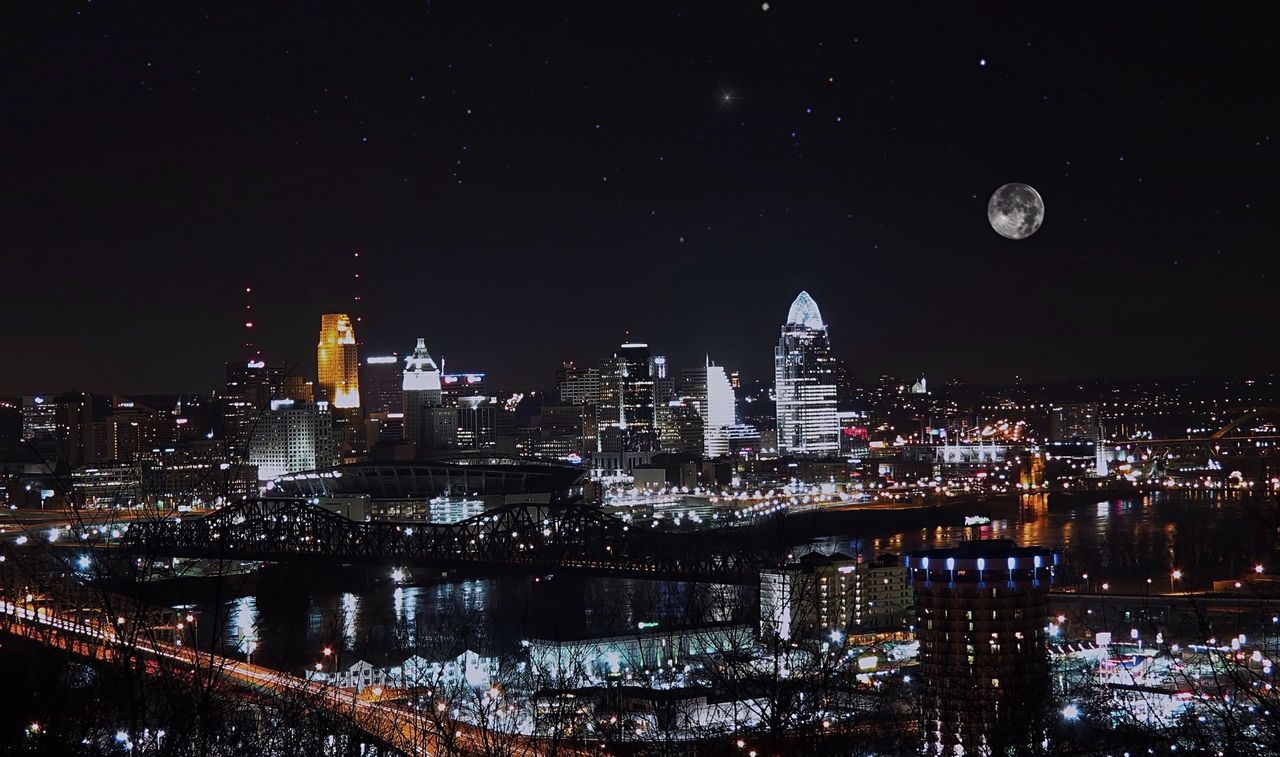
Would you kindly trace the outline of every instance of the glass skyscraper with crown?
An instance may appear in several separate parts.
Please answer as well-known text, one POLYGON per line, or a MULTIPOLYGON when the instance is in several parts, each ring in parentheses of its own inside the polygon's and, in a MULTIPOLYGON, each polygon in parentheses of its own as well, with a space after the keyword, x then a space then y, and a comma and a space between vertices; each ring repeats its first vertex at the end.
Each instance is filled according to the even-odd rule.
POLYGON ((817 304, 807 292, 802 291, 792 303, 775 352, 775 391, 779 450, 784 454, 802 456, 834 456, 839 454, 839 421, 837 411, 837 389, 835 361, 831 353, 827 326, 823 321, 817 304))

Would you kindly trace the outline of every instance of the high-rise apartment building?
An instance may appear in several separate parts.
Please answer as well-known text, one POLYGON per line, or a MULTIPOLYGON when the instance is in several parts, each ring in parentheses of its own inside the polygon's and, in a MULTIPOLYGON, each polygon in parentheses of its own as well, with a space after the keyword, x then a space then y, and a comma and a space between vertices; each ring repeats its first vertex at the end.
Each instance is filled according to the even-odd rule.
POLYGON ((360 408, 358 348, 354 329, 350 317, 344 313, 323 314, 317 349, 317 397, 319 401, 328 402, 336 410, 347 410, 360 408))
POLYGON ((763 571, 760 576, 761 632, 784 639, 814 635, 901 630, 911 618, 912 594, 909 571, 894 559, 863 563, 845 554, 824 555, 812 553, 803 557, 798 563, 763 571))
POLYGON ((834 358, 831 353, 827 326, 823 321, 817 305, 807 292, 802 291, 792 304, 775 353, 775 386, 778 446, 783 454, 809 456, 833 456, 839 453, 839 423, 837 413, 837 393, 834 358))
POLYGON ((920 643, 917 695, 919 724, 925 754, 1005 754, 1029 750, 1044 738, 1042 717, 1051 692, 1046 644, 1048 597, 1059 555, 1040 547, 1019 547, 1010 540, 962 541, 957 547, 912 552, 903 560, 912 577, 916 610, 916 637, 920 643))

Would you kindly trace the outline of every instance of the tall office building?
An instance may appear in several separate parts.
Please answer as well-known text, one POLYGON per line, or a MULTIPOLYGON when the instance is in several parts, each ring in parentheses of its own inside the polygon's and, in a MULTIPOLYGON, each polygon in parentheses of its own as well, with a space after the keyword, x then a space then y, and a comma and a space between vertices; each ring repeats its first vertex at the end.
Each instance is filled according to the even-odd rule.
POLYGON ((1059 555, 1039 547, 1019 547, 1010 540, 963 541, 956 547, 914 552, 905 558, 905 567, 911 572, 917 617, 916 636, 920 643, 917 709, 924 753, 937 755, 1018 753, 1041 743, 1050 688, 1046 638, 1049 593, 1059 555))
POLYGON ((691 396, 679 396, 657 406, 657 430, 661 449, 666 452, 700 455, 704 454, 705 439, 704 424, 698 402, 691 396))
POLYGON ((558 390, 561 404, 569 405, 597 404, 599 398, 600 390, 600 370, 596 368, 577 367, 573 362, 565 361, 557 371, 556 376, 558 390))
POLYGON ((398 413, 402 411, 402 396, 403 369, 399 355, 394 353, 388 355, 368 356, 363 363, 363 374, 360 381, 363 397, 363 406, 368 415, 383 413, 398 413))
POLYGON ((709 359, 703 367, 684 371, 682 393, 694 401, 702 420, 703 441, 701 453, 708 457, 717 457, 729 454, 729 446, 725 428, 736 423, 736 399, 730 380, 723 367, 712 364, 709 359))
POLYGON ((807 292, 802 291, 792 304, 775 353, 775 386, 778 444, 780 451, 789 455, 833 456, 839 453, 839 423, 837 413, 837 392, 834 359, 831 354, 828 331, 816 303, 807 292))
POLYGON ((514 414, 498 402, 497 398, 479 395, 460 396, 457 406, 449 409, 454 411, 456 419, 456 447, 465 450, 494 450, 514 452, 514 414), (502 449, 505 444, 507 449, 502 449))
POLYGON ((600 372, 600 387, 597 418, 599 447, 604 452, 647 452, 657 449, 655 398, 654 364, 647 343, 623 343, 611 357, 603 361, 600 372))
POLYGON ((414 442, 419 453, 456 446, 457 426, 457 415, 456 408, 442 406, 442 387, 440 370, 428 351, 423 338, 419 338, 412 354, 405 358, 405 365, 402 382, 403 437, 414 442))
POLYGON ((488 396, 484 373, 441 373, 442 405, 454 407, 459 406, 465 398, 484 397, 488 396))
POLYGON ((574 454, 585 454, 599 449, 598 440, 599 425, 597 418, 598 403, 600 398, 600 371, 598 367, 580 367, 570 361, 565 361, 556 372, 556 380, 559 399, 562 406, 570 406, 580 408, 575 420, 581 424, 578 430, 570 432, 550 431, 551 435, 566 436, 570 434, 579 437, 569 445, 574 454))
POLYGON ((285 474, 328 467, 336 462, 337 456, 329 405, 325 402, 296 402, 292 400, 274 400, 258 420, 248 445, 248 461, 257 467, 259 481, 268 481, 285 474))
POLYGON ((290 399, 303 402, 315 402, 315 386, 313 381, 308 380, 302 376, 289 376, 284 379, 280 393, 279 399, 290 399))
POLYGON ((219 424, 218 435, 223 441, 228 459, 237 462, 247 462, 247 446, 250 435, 261 413, 267 409, 271 400, 279 397, 284 390, 286 368, 283 362, 267 362, 255 356, 247 360, 228 361, 224 365, 224 386, 216 395, 216 403, 219 409, 219 424))
POLYGON ((64 462, 73 467, 97 460, 93 456, 92 431, 95 418, 93 395, 79 393, 55 396, 23 396, 21 408, 21 438, 46 464, 64 462))
POLYGON ((669 373, 667 357, 659 355, 655 355, 650 358, 650 375, 653 382, 653 397, 656 408, 669 401, 675 397, 675 383, 674 376, 669 373))
POLYGON ((22 439, 29 442, 56 439, 58 424, 58 411, 57 406, 52 397, 42 396, 23 396, 22 401, 21 417, 22 425, 22 439))
POLYGON ((360 407, 358 353, 354 328, 348 315, 343 313, 323 314, 317 349, 317 390, 318 400, 330 403, 335 410, 348 410, 360 407))

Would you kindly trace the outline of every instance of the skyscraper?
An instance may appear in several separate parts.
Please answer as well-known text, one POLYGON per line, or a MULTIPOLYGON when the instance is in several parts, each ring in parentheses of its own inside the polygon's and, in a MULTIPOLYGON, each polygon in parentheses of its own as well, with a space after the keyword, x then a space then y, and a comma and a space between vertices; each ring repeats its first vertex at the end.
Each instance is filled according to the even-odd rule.
POLYGON ((839 451, 839 423, 837 413, 837 392, 834 359, 831 354, 827 327, 823 321, 817 304, 807 292, 802 291, 792 304, 775 353, 775 384, 778 444, 780 451, 786 454, 819 456, 836 455, 839 451))
POLYGON ((1049 698, 1049 667, 1045 639, 1049 592, 1058 558, 1057 553, 1037 547, 1019 547, 1010 540, 963 541, 956 547, 915 552, 904 559, 914 586, 917 617, 916 636, 920 640, 918 710, 924 753, 939 755, 968 754, 1006 754, 1038 744, 1043 737, 1041 718, 1049 698))
POLYGON ((429 353, 423 338, 419 338, 412 354, 406 357, 402 383, 403 427, 404 438, 414 441, 418 452, 452 447, 456 445, 457 427, 457 415, 456 408, 442 406, 441 374, 437 365, 429 353))
POLYGON ((654 364, 647 343, 623 343, 611 357, 603 361, 600 373, 600 396, 598 406, 598 437, 601 450, 609 452, 641 452, 654 451, 657 447, 657 435, 655 427, 655 381, 653 375, 654 364))
POLYGON ((349 316, 343 313, 323 314, 317 350, 317 400, 328 402, 337 410, 360 408, 359 379, 359 364, 355 332, 349 316))
POLYGON ((599 398, 600 390, 600 372, 598 368, 580 368, 571 362, 564 362, 557 372, 557 386, 561 403, 567 405, 596 404, 599 398))
POLYGON ((717 457, 729 454, 729 444, 724 429, 736 422, 736 408, 734 391, 724 367, 712 364, 709 359, 703 367, 684 370, 682 393, 693 401, 702 420, 703 440, 701 453, 708 457, 717 457))
POLYGON ((259 481, 268 481, 284 474, 332 466, 336 459, 336 450, 333 435, 333 427, 328 402, 304 402, 289 400, 272 400, 269 407, 258 420, 248 445, 248 456, 250 463, 257 466, 259 481))
POLYGON ((403 370, 399 354, 393 353, 389 355, 369 356, 365 358, 361 383, 363 391, 363 404, 367 414, 371 415, 379 413, 398 413, 402 411, 402 395, 403 370))

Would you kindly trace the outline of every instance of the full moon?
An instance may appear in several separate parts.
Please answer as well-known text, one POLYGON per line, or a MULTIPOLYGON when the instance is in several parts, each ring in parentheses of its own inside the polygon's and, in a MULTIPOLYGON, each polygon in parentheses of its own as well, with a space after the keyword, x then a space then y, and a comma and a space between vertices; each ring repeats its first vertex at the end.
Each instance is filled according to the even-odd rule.
POLYGON ((1025 239, 1035 233, 1040 227, 1044 218, 1045 208, 1041 197, 1035 189, 1026 184, 1014 182, 1005 184, 997 189, 990 198, 988 205, 988 219, 993 229, 1003 237, 1015 240, 1025 239))

